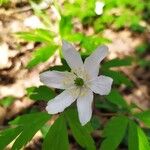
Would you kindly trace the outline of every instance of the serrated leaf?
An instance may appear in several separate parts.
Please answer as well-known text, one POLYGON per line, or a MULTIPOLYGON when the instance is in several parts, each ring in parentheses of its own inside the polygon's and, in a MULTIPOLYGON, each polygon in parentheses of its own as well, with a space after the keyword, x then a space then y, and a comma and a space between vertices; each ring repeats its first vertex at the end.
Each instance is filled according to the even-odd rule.
POLYGON ((128 140, 128 146, 129 150, 148 150, 150 149, 150 145, 148 139, 142 129, 138 126, 132 121, 130 121, 129 125, 129 129, 128 133, 129 131, 128 140))
POLYGON ((102 65, 102 67, 107 68, 117 67, 124 66, 130 66, 132 64, 133 58, 131 57, 127 57, 122 59, 116 58, 106 62, 102 65))
POLYGON ((120 108, 123 109, 123 108, 127 109, 128 107, 128 105, 124 98, 122 96, 117 90, 113 89, 113 91, 112 89, 110 94, 106 96, 106 99, 110 102, 116 105, 120 108))
POLYGON ((133 83, 122 73, 118 71, 109 70, 105 69, 107 70, 103 70, 103 74, 112 78, 113 78, 114 83, 120 85, 121 84, 125 84, 126 86, 133 87, 133 83))
POLYGON ((54 34, 54 33, 51 32, 51 31, 43 29, 38 29, 28 32, 19 32, 15 34, 18 36, 18 37, 23 39, 27 41, 40 42, 51 42, 53 38, 54 34))
POLYGON ((32 113, 34 114, 30 114, 22 116, 21 116, 17 118, 9 124, 19 125, 17 126, 22 126, 22 130, 23 129, 21 133, 17 138, 14 143, 12 147, 12 150, 20 149, 27 144, 27 142, 31 140, 32 138, 41 127, 50 119, 50 115, 49 115, 46 113, 32 113))
POLYGON ((91 137, 90 133, 92 130, 92 128, 90 124, 88 124, 85 126, 81 126, 80 122, 79 121, 77 112, 73 109, 69 108, 71 109, 68 109, 65 113, 69 126, 71 129, 73 135, 78 144, 82 146, 84 149, 89 150, 96 150, 95 144, 93 138, 92 140, 92 135, 91 137))
POLYGON ((31 69, 32 68, 42 62, 44 62, 48 60, 54 53, 58 47, 59 46, 53 45, 48 45, 41 47, 37 49, 36 50, 33 54, 33 58, 31 59, 27 65, 27 68, 31 69))
POLYGON ((27 93, 27 94, 29 97, 31 99, 36 101, 41 100, 48 101, 53 98, 55 97, 55 92, 51 89, 46 86, 41 86, 39 87, 31 87, 26 89, 27 93))
POLYGON ((7 145, 13 141, 20 133, 22 130, 22 128, 21 127, 17 127, 15 128, 9 128, 4 130, 0 132, 0 150, 1 150, 5 149, 7 145))
POLYGON ((43 146, 43 150, 69 150, 69 144, 67 132, 66 122, 65 121, 63 115, 59 116, 59 117, 50 128, 44 140, 43 146))
POLYGON ((144 123, 146 123, 144 124, 150 127, 150 110, 147 111, 145 111, 138 113, 134 114, 134 116, 138 118, 138 119, 144 123))
POLYGON ((124 136, 125 136, 126 130, 128 123, 128 118, 124 116, 119 116, 111 118, 107 124, 104 129, 104 133, 105 139, 102 143, 100 149, 101 150, 116 150, 119 145, 121 142, 124 136))

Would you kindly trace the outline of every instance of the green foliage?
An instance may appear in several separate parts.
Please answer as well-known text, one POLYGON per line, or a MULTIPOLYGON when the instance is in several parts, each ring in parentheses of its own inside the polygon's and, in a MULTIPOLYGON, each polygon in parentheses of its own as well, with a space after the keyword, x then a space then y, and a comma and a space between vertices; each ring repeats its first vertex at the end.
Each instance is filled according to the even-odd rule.
POLYGON ((129 135, 128 140, 128 146, 129 150, 149 150, 150 148, 149 142, 145 134, 140 127, 136 125, 137 124, 132 121, 129 122, 129 126, 128 135, 129 133, 128 137, 129 135))
POLYGON ((106 62, 101 66, 104 68, 108 68, 117 67, 126 66, 130 66, 132 64, 133 58, 130 57, 126 57, 122 59, 116 58, 106 62))
POLYGON ((92 16, 95 16, 94 7, 95 9, 95 0, 90 0, 87 4, 87 1, 85 0, 77 0, 72 3, 68 3, 67 1, 65 1, 64 8, 60 10, 61 15, 66 16, 73 16, 73 17, 75 16, 82 20, 85 20, 83 19, 88 18, 92 16))
POLYGON ((36 16, 38 16, 42 22, 45 26, 46 30, 48 28, 49 29, 50 24, 51 26, 51 21, 49 20, 49 16, 47 12, 43 10, 42 11, 40 5, 37 4, 33 1, 31 0, 29 1, 34 12, 36 16))
POLYGON ((45 86, 39 86, 41 87, 36 88, 38 87, 31 87, 26 89, 28 97, 31 99, 36 101, 41 100, 48 101, 53 98, 55 97, 55 92, 49 88, 45 86))
POLYGON ((29 32, 19 32, 15 34, 18 36, 18 37, 23 39, 27 41, 40 42, 52 42, 52 41, 54 37, 54 33, 49 30, 43 29, 34 29, 36 30, 32 30, 29 32))
POLYGON ((144 43, 140 45, 136 48, 137 56, 137 63, 142 67, 150 67, 150 60, 147 59, 147 60, 143 58, 143 55, 147 53, 149 49, 149 44, 148 43, 144 43))
POLYGON ((69 16, 67 17, 63 16, 62 15, 61 20, 59 24, 59 27, 60 35, 64 38, 69 35, 72 31, 73 26, 71 20, 73 19, 69 16))
POLYGON ((91 124, 94 130, 95 129, 99 129, 101 127, 101 123, 98 117, 99 116, 94 115, 96 116, 93 116, 91 120, 91 124))
POLYGON ((27 68, 31 69, 32 68, 42 62, 44 62, 50 58, 54 53, 58 47, 59 46, 53 45, 47 45, 42 47, 41 47, 36 50, 33 54, 33 57, 29 62, 27 66, 27 68))
POLYGON ((64 116, 63 115, 59 116, 59 117, 50 128, 44 139, 43 148, 43 150, 50 150, 48 149, 55 150, 61 150, 59 149, 65 150, 69 150, 69 144, 67 132, 66 121, 65 123, 64 116))
POLYGON ((150 111, 148 110, 149 111, 145 111, 135 114, 134 115, 134 116, 144 123, 146 123, 144 124, 150 127, 150 111))
POLYGON ((70 108, 67 112, 66 110, 65 116, 66 114, 67 121, 74 137, 78 144, 82 146, 84 148, 88 150, 96 150, 95 143, 94 145, 94 140, 92 138, 90 134, 90 131, 92 131, 92 128, 90 124, 88 124, 85 126, 81 126, 80 121, 79 123, 77 112, 75 110, 71 109, 70 108))
POLYGON ((92 54, 90 53, 95 50, 98 46, 106 43, 109 43, 111 41, 109 39, 101 37, 99 39, 99 35, 94 35, 96 36, 92 35, 94 36, 84 36, 84 37, 81 41, 81 45, 85 50, 86 51, 82 54, 90 55, 88 54, 92 54))
POLYGON ((129 80, 124 74, 119 71, 115 71, 110 69, 114 67, 130 66, 132 64, 133 60, 133 58, 131 57, 127 57, 122 59, 116 58, 106 62, 103 64, 101 69, 104 75, 106 75, 113 78, 115 84, 120 85, 120 84, 124 84, 129 87, 133 87, 133 85, 132 81, 129 80))
POLYGON ((122 96, 117 90, 112 90, 110 94, 106 96, 106 99, 110 102, 116 105, 121 109, 128 109, 128 107, 127 103, 122 96))
POLYGON ((124 84, 129 87, 133 87, 133 85, 132 81, 131 81, 122 73, 118 71, 109 70, 105 69, 107 70, 103 70, 103 74, 112 78, 113 78, 114 83, 118 85, 123 84, 124 84))
POLYGON ((27 142, 31 140, 32 138, 36 133, 50 118, 50 116, 48 114, 44 113, 38 113, 36 114, 31 114, 31 116, 27 116, 20 118, 16 118, 16 120, 13 120, 15 121, 10 124, 20 125, 23 126, 23 129, 21 133, 17 138, 15 141, 15 142, 12 147, 12 150, 20 149, 22 147, 27 144, 27 142))
POLYGON ((99 99, 95 98, 95 104, 96 108, 98 108, 103 111, 104 110, 105 111, 112 112, 116 112, 118 109, 117 105, 112 103, 112 102, 107 101, 109 100, 103 99, 101 101, 100 97, 99 99))
POLYGON ((51 128, 51 126, 47 124, 45 124, 41 129, 41 131, 44 139, 46 137, 47 133, 48 133, 50 128, 51 128))
POLYGON ((132 0, 134 1, 126 0, 118 0, 114 1, 104 0, 105 5, 104 7, 103 14, 97 18, 94 22, 94 27, 96 31, 101 31, 105 29, 106 27, 111 26, 116 29, 121 29, 127 27, 131 29, 132 31, 139 32, 139 33, 144 32, 144 27, 142 27, 139 23, 142 19, 142 14, 146 6, 147 2, 142 0, 132 0))
POLYGON ((27 65, 27 68, 31 69, 32 68, 42 62, 44 62, 50 58, 54 53, 57 50, 58 46, 54 44, 53 39, 55 36, 55 34, 49 30, 45 29, 34 29, 36 30, 32 30, 29 32, 19 32, 15 34, 18 36, 18 37, 30 42, 39 42, 46 43, 41 47, 36 49, 34 53, 33 52, 33 56, 32 58, 27 65))
POLYGON ((105 139, 102 143, 100 149, 101 150, 116 150, 118 146, 121 142, 123 138, 125 135, 128 123, 128 118, 124 116, 117 116, 119 117, 114 117, 109 120, 109 121, 106 125, 104 129, 104 132, 103 132, 105 139))
POLYGON ((4 4, 4 6, 10 2, 10 0, 0 0, 0 6, 3 6, 4 4))
POLYGON ((131 150, 138 150, 138 142, 137 129, 137 125, 132 121, 129 122, 128 137, 128 149, 131 150))
POLYGON ((16 138, 16 139, 12 147, 12 150, 20 149, 27 144, 41 127, 50 119, 50 115, 49 115, 46 113, 39 112, 39 113, 28 114, 21 116, 18 117, 14 120, 10 122, 11 127, 12 126, 16 126, 15 128, 11 128, 0 132, 0 145, 1 149, 5 148, 8 144, 16 138))
POLYGON ((130 27, 131 30, 135 32, 142 33, 145 31, 145 27, 142 26, 138 24, 132 24, 130 27))
POLYGON ((4 130, 0 132, 0 148, 1 150, 5 149, 6 146, 10 143, 19 135, 22 130, 22 128, 21 127, 17 127, 15 128, 9 128, 4 130))
POLYGON ((13 96, 7 96, 9 97, 4 97, 4 98, 0 100, 0 105, 2 105, 2 106, 7 108, 8 107, 12 104, 15 99, 13 96))

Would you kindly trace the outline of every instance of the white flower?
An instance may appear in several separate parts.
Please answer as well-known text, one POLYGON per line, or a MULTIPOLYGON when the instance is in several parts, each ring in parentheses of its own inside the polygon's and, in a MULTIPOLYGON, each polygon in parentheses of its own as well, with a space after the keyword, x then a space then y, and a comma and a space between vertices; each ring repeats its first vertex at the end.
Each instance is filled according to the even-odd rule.
POLYGON ((103 8, 105 5, 105 3, 103 2, 97 1, 95 4, 95 12, 97 15, 101 15, 103 12, 103 8))
POLYGON ((78 111, 79 119, 82 125, 85 125, 91 119, 92 113, 93 92, 97 94, 104 95, 106 95, 110 93, 112 82, 113 81, 110 77, 104 76, 102 75, 98 76, 99 71, 100 63, 106 56, 108 53, 108 48, 105 46, 98 47, 89 57, 87 57, 83 64, 83 62, 79 54, 72 45, 65 41, 63 41, 62 51, 65 59, 70 67, 72 71, 71 72, 65 71, 66 72, 53 71, 47 71, 40 74, 40 80, 45 84, 50 87, 61 89, 64 89, 64 91, 53 99, 48 102, 46 109, 49 114, 56 114, 60 112, 64 111, 65 108, 69 106, 77 99, 77 107, 78 111))

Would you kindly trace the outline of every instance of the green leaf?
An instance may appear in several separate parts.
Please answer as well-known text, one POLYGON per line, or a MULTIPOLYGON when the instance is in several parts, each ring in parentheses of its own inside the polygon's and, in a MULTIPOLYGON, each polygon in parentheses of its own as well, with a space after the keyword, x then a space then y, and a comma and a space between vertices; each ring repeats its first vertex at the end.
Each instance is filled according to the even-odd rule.
POLYGON ((106 96, 106 99, 110 102, 116 105, 120 108, 122 109, 125 108, 125 109, 128 108, 128 104, 127 103, 120 93, 116 90, 113 89, 110 94, 106 96))
POLYGON ((149 150, 150 148, 149 142, 148 139, 142 129, 138 126, 132 121, 130 121, 129 124, 129 129, 128 134, 129 132, 128 138, 128 142, 129 150, 149 150))
POLYGON ((28 32, 19 32, 15 34, 18 36, 18 37, 23 39, 27 41, 40 42, 51 42, 54 36, 54 32, 53 34, 51 31, 43 29, 38 29, 28 32))
POLYGON ((84 49, 85 47, 85 52, 82 54, 87 54, 87 55, 92 53, 90 52, 93 52, 98 46, 102 44, 108 43, 111 41, 107 39, 102 37, 100 38, 97 36, 84 36, 81 42, 81 45, 84 49))
POLYGON ((72 18, 69 16, 62 16, 61 19, 59 26, 59 30, 61 35, 63 38, 70 35, 72 28, 73 28, 72 23, 72 18))
POLYGON ((113 102, 110 102, 103 97, 101 97, 98 95, 96 95, 95 98, 95 104, 96 108, 97 108, 101 109, 105 111, 105 110, 109 112, 117 112, 118 110, 118 109, 117 105, 112 103, 113 102))
POLYGON ((71 109, 71 108, 67 110, 65 114, 70 128, 71 128, 72 133, 75 139, 79 145, 81 145, 84 149, 89 150, 96 150, 96 149, 94 141, 91 136, 90 133, 92 129, 91 125, 89 124, 88 124, 85 126, 81 126, 81 125, 79 121, 77 112, 73 109, 71 109))
POLYGON ((0 132, 0 148, 1 150, 5 149, 7 145, 13 141, 20 133, 22 130, 22 128, 21 127, 17 127, 15 128, 9 128, 4 130, 0 132))
POLYGON ((97 117, 99 116, 93 116, 91 120, 91 124, 93 128, 94 130, 95 128, 95 130, 100 128, 101 127, 101 123, 99 118, 97 117))
POLYGON ((141 121, 145 123, 145 125, 149 126, 150 128, 150 110, 146 111, 144 111, 133 115, 136 117, 141 121))
POLYGON ((131 150, 138 150, 138 142, 137 129, 137 125, 132 121, 129 122, 128 137, 128 149, 131 150))
POLYGON ((48 60, 54 53, 58 47, 59 46, 53 45, 48 45, 41 47, 36 50, 33 54, 33 59, 32 57, 31 61, 29 61, 28 65, 27 63, 27 68, 31 69, 32 68, 42 62, 44 62, 48 60))
POLYGON ((127 57, 122 59, 116 58, 111 60, 104 63, 102 66, 103 67, 106 69, 107 68, 117 67, 124 66, 130 66, 132 63, 133 58, 131 57, 127 57))
POLYGON ((48 113, 42 112, 36 112, 38 113, 25 114, 17 117, 13 120, 9 122, 10 125, 14 125, 25 126, 29 124, 31 124, 39 120, 37 119, 39 118, 43 119, 42 118, 44 119, 45 118, 50 118, 50 115, 46 114, 48 113))
POLYGON ((141 67, 150 67, 150 60, 140 59, 139 58, 138 62, 141 67))
MULTIPOLYGON (((42 9, 41 10, 41 5, 39 4, 37 4, 33 1, 29 1, 30 4, 33 10, 35 15, 38 17, 39 17, 39 18, 45 26, 45 28, 50 28, 52 26, 51 21, 51 19, 49 19, 49 14, 45 11, 42 9)), ((39 0, 35 0, 36 2, 39 0)))
POLYGON ((130 28, 133 32, 142 33, 145 31, 145 27, 141 26, 141 25, 137 23, 135 24, 131 24, 130 28))
POLYGON ((65 39, 71 42, 81 42, 83 40, 84 36, 82 33, 74 33, 74 32, 71 34, 67 34, 65 37, 65 39))
POLYGON ((145 43, 140 45, 135 49, 137 53, 138 54, 140 55, 143 54, 147 51, 148 47, 148 44, 145 43))
POLYGON ((105 69, 107 70, 103 70, 103 74, 105 75, 113 78, 114 83, 120 85, 121 84, 125 84, 126 86, 133 87, 133 83, 122 73, 117 71, 109 70, 105 69))
POLYGON ((150 145, 147 137, 143 131, 140 127, 137 127, 138 136, 139 142, 139 150, 150 150, 150 145))
POLYGON ((15 98, 12 96, 6 96, 8 97, 4 97, 4 98, 0 100, 0 105, 1 105, 6 108, 8 107, 14 102, 15 98))
POLYGON ((43 150, 69 150, 69 144, 67 132, 66 121, 65 123, 64 116, 63 115, 59 116, 59 117, 50 128, 44 140, 43 146, 43 150))
POLYGON ((117 116, 119 117, 115 117, 111 118, 107 124, 104 129, 104 133, 105 139, 102 143, 100 149, 101 150, 116 150, 119 145, 121 142, 124 136, 125 136, 126 130, 128 123, 128 118, 124 116, 117 116))
POLYGON ((41 87, 36 88, 38 87, 31 87, 26 89, 27 93, 27 95, 28 95, 30 99, 37 101, 40 100, 49 101, 51 99, 55 97, 55 92, 51 89, 46 86, 39 86, 41 87))
POLYGON ((17 118, 12 122, 10 123, 13 124, 19 125, 23 127, 23 129, 21 133, 17 138, 14 143, 12 147, 12 150, 20 149, 28 143, 26 142, 29 142, 39 129, 50 119, 50 115, 49 115, 46 113, 35 113, 31 114, 23 116, 17 118))
POLYGON ((45 138, 51 126, 47 124, 45 124, 41 129, 42 134, 44 138, 45 138))

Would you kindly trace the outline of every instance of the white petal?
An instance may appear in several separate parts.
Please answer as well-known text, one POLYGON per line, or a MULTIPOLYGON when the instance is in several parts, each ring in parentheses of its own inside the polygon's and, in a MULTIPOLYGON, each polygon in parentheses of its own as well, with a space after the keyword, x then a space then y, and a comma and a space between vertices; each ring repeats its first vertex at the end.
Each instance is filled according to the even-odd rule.
POLYGON ((113 80, 112 78, 105 76, 101 76, 103 75, 99 76, 90 82, 92 83, 89 84, 89 88, 95 93, 102 95, 108 95, 110 93, 113 80))
POLYGON ((65 59, 72 70, 74 70, 78 69, 78 68, 83 66, 83 62, 80 55, 71 44, 63 40, 62 43, 62 51, 65 59))
POLYGON ((98 47, 88 58, 87 57, 84 63, 85 68, 89 75, 94 78, 95 77, 97 76, 99 72, 100 62, 105 58, 108 53, 108 47, 103 45, 103 46, 98 47))
POLYGON ((75 77, 74 77, 73 73, 68 72, 66 71, 67 72, 52 71, 47 71, 40 74, 40 81, 46 85, 50 87, 61 89, 65 89, 67 86, 68 84, 68 86, 72 84, 73 84, 74 80, 75 77))
POLYGON ((64 109, 72 104, 76 99, 79 93, 78 93, 75 95, 73 95, 70 91, 66 90, 64 91, 59 95, 57 96, 53 99, 48 102, 46 109, 49 114, 56 114, 60 112, 64 111, 64 109))
POLYGON ((85 92, 87 93, 83 93, 77 100, 77 106, 79 118, 80 121, 82 126, 86 124, 86 123, 90 121, 92 114, 92 107, 93 97, 93 93, 90 89, 85 92))

